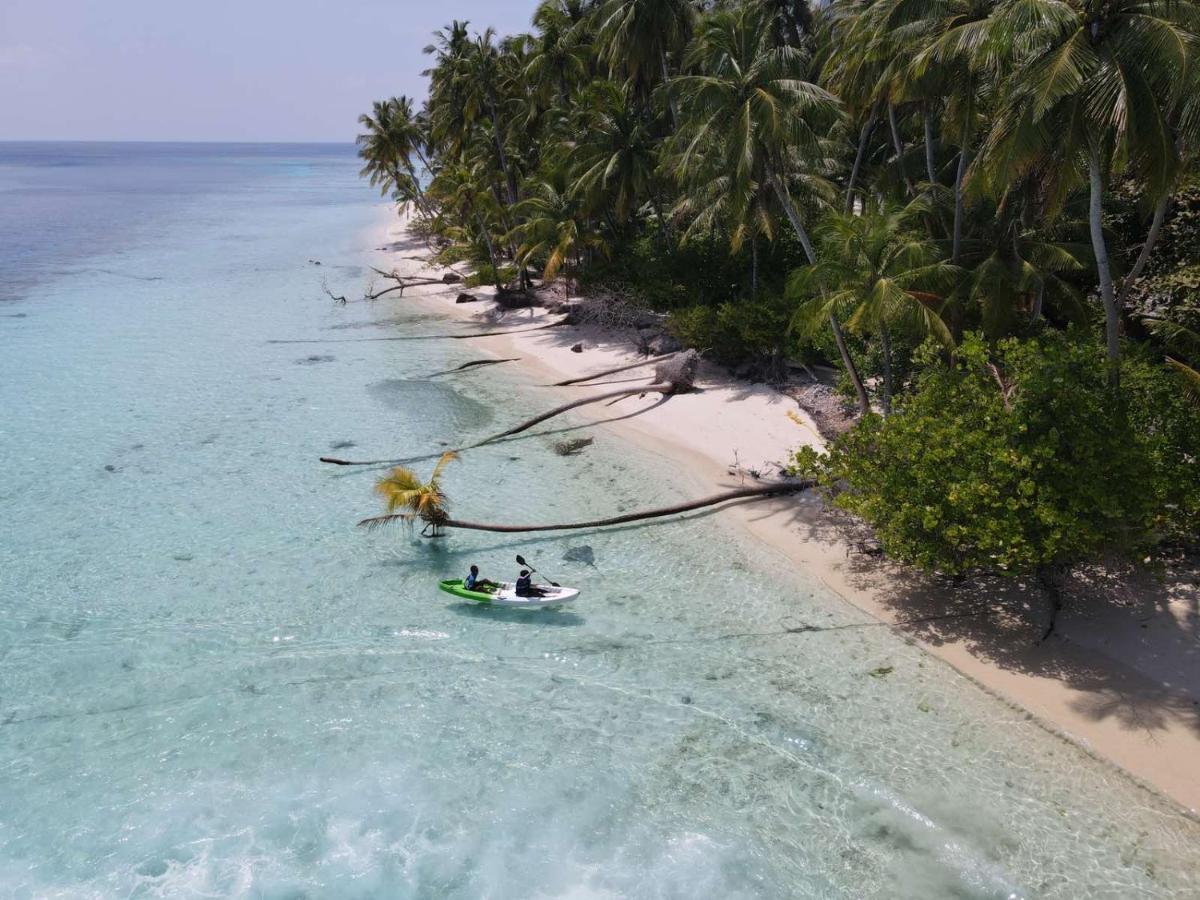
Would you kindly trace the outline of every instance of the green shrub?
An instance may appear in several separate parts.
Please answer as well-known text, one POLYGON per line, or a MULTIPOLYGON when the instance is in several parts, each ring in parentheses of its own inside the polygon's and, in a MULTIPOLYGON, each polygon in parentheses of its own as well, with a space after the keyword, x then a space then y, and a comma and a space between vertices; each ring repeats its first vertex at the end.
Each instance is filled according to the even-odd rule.
MULTIPOLYGON (((463 283, 465 287, 470 288, 482 286, 493 286, 496 282, 496 273, 490 264, 485 263, 478 265, 474 271, 466 276, 463 283)), ((516 268, 512 266, 502 266, 499 271, 499 279, 501 284, 510 285, 516 278, 516 268)))
POLYGON ((796 344, 787 331, 791 307, 783 300, 760 298, 758 302, 741 301, 721 303, 715 306, 698 305, 671 313, 668 319, 668 329, 686 345, 702 349, 713 360, 726 366, 736 366, 749 362, 763 362, 782 359, 796 344))
MULTIPOLYGON (((1163 537, 1195 536, 1200 513, 1200 427, 1163 367, 1136 358, 1126 361, 1122 392, 1116 394, 1107 382, 1103 348, 1073 334, 1051 333, 1032 341, 1005 340, 991 350, 978 335, 967 334, 952 365, 942 363, 934 347, 922 348, 915 392, 899 402, 896 413, 887 419, 871 415, 836 443, 825 462, 825 479, 842 487, 835 502, 873 525, 888 554, 928 570, 962 574, 980 570, 1015 573, 1071 564, 1109 552, 1138 554, 1163 537)), ((815 461, 805 457, 795 463, 811 470, 815 461)))

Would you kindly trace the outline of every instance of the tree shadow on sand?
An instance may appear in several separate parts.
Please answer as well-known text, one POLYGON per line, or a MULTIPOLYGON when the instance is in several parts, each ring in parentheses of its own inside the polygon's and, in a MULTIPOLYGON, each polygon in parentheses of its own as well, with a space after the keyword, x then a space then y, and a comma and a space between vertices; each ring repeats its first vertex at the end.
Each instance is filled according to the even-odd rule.
POLYGON ((1073 710, 1090 721, 1116 720, 1123 729, 1154 732, 1179 723, 1200 737, 1200 561, 1180 559, 1157 572, 1115 566, 1080 569, 1064 580, 1064 604, 1055 634, 1039 643, 1050 614, 1050 602, 1035 578, 985 577, 959 580, 927 575, 882 559, 869 529, 843 513, 829 509, 815 496, 759 503, 754 516, 786 525, 797 539, 843 550, 845 559, 837 567, 853 590, 873 593, 896 631, 934 647, 960 645, 977 658, 1005 670, 1058 681, 1081 695, 1070 702, 1073 710))

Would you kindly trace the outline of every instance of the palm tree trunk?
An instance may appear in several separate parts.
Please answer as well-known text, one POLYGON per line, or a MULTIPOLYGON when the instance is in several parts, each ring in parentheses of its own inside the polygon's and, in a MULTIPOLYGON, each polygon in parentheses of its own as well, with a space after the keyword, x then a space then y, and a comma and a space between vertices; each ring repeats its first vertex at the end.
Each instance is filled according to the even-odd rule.
MULTIPOLYGON (((661 75, 664 87, 668 85, 670 77, 667 62, 667 58, 665 48, 660 55, 660 59, 661 75)), ((673 131, 678 129, 677 113, 674 100, 668 93, 667 102, 667 106, 671 121, 673 131)))
POLYGON ((877 104, 872 106, 866 121, 861 129, 855 158, 847 186, 845 204, 846 212, 851 212, 853 208, 854 193, 864 158, 867 145, 875 126, 877 104))
POLYGON ((1102 226, 1103 175, 1098 151, 1092 150, 1089 156, 1089 183, 1090 187, 1089 218, 1089 229, 1095 257, 1101 297, 1105 314, 1106 350, 1110 366, 1109 381, 1114 386, 1119 385, 1120 339, 1120 317, 1114 290, 1109 257, 1102 226))
POLYGON ((1039 282, 1032 306, 1030 319, 1031 323, 1035 323, 1043 316, 1045 286, 1043 282, 1039 282))
POLYGON ((576 408, 607 400, 620 399, 625 397, 654 392, 666 397, 677 391, 677 385, 669 384, 651 384, 615 390, 591 396, 567 403, 531 418, 510 429, 487 437, 462 449, 472 449, 521 433, 540 423, 576 408))
POLYGON ((928 179, 931 184, 937 184, 935 161, 935 153, 933 119, 927 102, 923 114, 925 157, 928 179))
POLYGON ((585 529, 611 526, 650 519, 676 515, 734 500, 752 498, 763 498, 797 493, 813 486, 813 481, 805 480, 800 482, 744 487, 731 490, 684 503, 602 519, 560 524, 516 525, 495 525, 450 519, 442 523, 444 527, 507 533, 585 529))
POLYGON ((650 195, 654 211, 660 223, 661 231, 666 249, 670 252, 671 248, 674 243, 674 237, 671 224, 668 218, 664 216, 659 195, 656 190, 651 190, 650 195))
POLYGON ((964 184, 965 174, 969 160, 969 124, 965 124, 963 128, 958 164, 956 174, 954 191, 955 199, 952 246, 951 265, 957 265, 960 258, 964 213, 964 184))
POLYGON ((883 391, 882 404, 884 416, 889 416, 892 411, 893 381, 890 334, 885 322, 881 327, 880 332, 882 359, 883 381, 883 391))
POLYGON ((758 258, 757 235, 751 238, 751 299, 755 300, 757 296, 758 268, 758 258))
POLYGON ((500 277, 500 270, 498 257, 486 223, 482 217, 477 211, 476 218, 480 228, 486 244, 493 272, 493 279, 495 287, 498 292, 503 290, 500 277))
POLYGON ((493 136, 499 165, 505 177, 509 203, 514 206, 518 201, 515 174, 511 171, 501 135, 499 119, 494 103, 489 101, 490 118, 493 124, 493 136))
POLYGON ((1133 284, 1141 274, 1149 260, 1160 233, 1163 222, 1171 200, 1171 195, 1168 191, 1156 204, 1151 224, 1145 241, 1134 265, 1122 282, 1121 290, 1117 302, 1118 309, 1123 310, 1133 284))
POLYGON ((642 367, 646 365, 653 364, 669 359, 677 354, 673 352, 652 357, 633 363, 619 366, 594 373, 554 383, 552 386, 569 386, 623 372, 642 367))
MULTIPOLYGON (((835 315, 830 313, 829 320, 843 364, 856 392, 863 415, 870 413, 870 404, 859 372, 849 353, 841 327, 835 315)), ((810 264, 817 262, 814 249, 797 211, 791 201, 782 183, 773 170, 768 169, 768 178, 776 194, 800 240, 810 264)))
POLYGON ((903 157, 904 153, 904 147, 898 129, 894 105, 889 102, 887 107, 889 127, 896 157, 898 170, 910 196, 914 194, 914 187, 908 175, 903 157))
POLYGON ((791 224, 795 230, 810 263, 815 263, 816 258, 812 243, 800 217, 784 185, 774 170, 768 167, 768 179, 791 224))

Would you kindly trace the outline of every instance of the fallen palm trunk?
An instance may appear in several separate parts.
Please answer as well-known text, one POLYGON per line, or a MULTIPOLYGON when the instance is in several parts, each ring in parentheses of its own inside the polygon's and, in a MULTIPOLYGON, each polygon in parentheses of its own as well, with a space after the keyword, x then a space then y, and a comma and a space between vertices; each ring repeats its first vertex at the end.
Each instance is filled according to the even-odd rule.
POLYGON ((265 342, 269 344, 310 344, 364 342, 411 341, 430 340, 460 340, 534 332, 567 325, 565 319, 553 322, 529 328, 499 330, 462 334, 404 335, 386 337, 310 339, 272 339, 265 342))
POLYGON ((654 382, 636 387, 622 388, 567 403, 525 421, 510 429, 490 436, 464 449, 470 449, 518 434, 549 419, 576 408, 608 400, 614 402, 623 398, 652 392, 660 394, 663 398, 693 390, 700 357, 694 350, 678 356, 672 354, 670 359, 661 361, 656 365, 654 382))
POLYGON ((476 360, 468 362, 454 368, 433 373, 427 377, 432 378, 464 371, 472 368, 498 364, 517 360, 519 358, 502 358, 504 359, 484 360, 476 360))
MULTIPOLYGON (((438 527, 506 533, 515 533, 563 530, 576 530, 605 527, 676 515, 740 499, 763 498, 797 493, 813 486, 812 480, 739 488, 680 504, 590 521, 558 524, 510 525, 481 523, 447 519, 438 522, 438 527)), ((385 525, 401 517, 394 515, 366 518, 357 525, 369 528, 385 525)))
POLYGON ((587 375, 573 378, 555 383, 551 386, 569 386, 620 373, 647 365, 664 361, 673 357, 675 352, 652 357, 630 364, 623 365, 587 375))
POLYGON ((677 505, 584 522, 544 525, 499 525, 469 522, 450 519, 443 523, 443 527, 508 533, 561 530, 574 530, 609 526, 676 515, 734 500, 752 498, 762 498, 797 493, 812 486, 811 481, 793 483, 765 485, 735 489, 677 505))
POLYGON ((512 428, 485 438, 462 449, 472 449, 521 433, 547 420, 576 408, 607 400, 615 399, 655 392, 665 397, 675 392, 674 385, 643 385, 635 387, 620 389, 585 398, 562 405, 527 420, 512 428))
MULTIPOLYGON (((508 430, 492 435, 459 450, 473 449, 521 433, 549 419, 574 409, 601 401, 612 400, 648 393, 659 393, 663 398, 693 390, 700 357, 693 349, 656 365, 654 382, 640 386, 618 389, 567 403, 527 420, 508 430)), ((385 464, 396 460, 347 461, 337 458, 321 457, 320 462, 343 466, 369 466, 385 464)))

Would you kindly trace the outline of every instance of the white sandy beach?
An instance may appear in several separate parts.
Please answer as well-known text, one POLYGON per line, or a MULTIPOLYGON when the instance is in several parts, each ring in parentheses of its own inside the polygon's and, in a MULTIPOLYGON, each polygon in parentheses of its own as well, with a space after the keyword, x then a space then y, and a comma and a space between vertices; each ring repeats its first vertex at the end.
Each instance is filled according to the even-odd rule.
MULTIPOLYGON (((1163 573, 1116 576, 1102 572, 1076 573, 1055 636, 1037 646, 1049 607, 1037 585, 988 579, 957 586, 886 563, 857 549, 852 524, 811 496, 734 505, 723 513, 863 611, 893 627, 1009 703, 1020 706, 1043 724, 1200 815, 1200 567, 1195 564, 1163 573)), ((660 402, 657 394, 579 409, 579 414, 603 422, 603 431, 673 461, 694 485, 697 496, 739 484, 751 469, 769 478, 800 443, 823 446, 817 428, 793 400, 768 387, 736 381, 706 364, 699 391, 660 402)), ((547 384, 639 360, 629 336, 573 327, 494 336, 471 341, 481 354, 520 358, 516 363, 547 384)), ((455 304, 460 285, 411 288, 380 303, 420 303, 457 319, 477 319, 492 303, 455 304)), ((416 258, 422 249, 394 219, 387 232, 395 270, 410 276, 428 270, 416 258)), ((543 309, 508 312, 505 327, 530 328, 553 320, 543 309)), ((635 385, 650 379, 651 367, 602 378, 601 384, 635 385)), ((547 407, 586 395, 587 387, 547 388, 547 407)), ((489 289, 470 290, 486 302, 489 289)))

